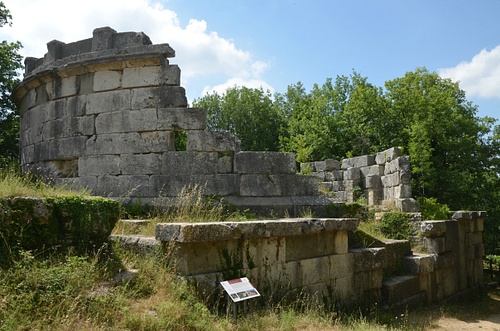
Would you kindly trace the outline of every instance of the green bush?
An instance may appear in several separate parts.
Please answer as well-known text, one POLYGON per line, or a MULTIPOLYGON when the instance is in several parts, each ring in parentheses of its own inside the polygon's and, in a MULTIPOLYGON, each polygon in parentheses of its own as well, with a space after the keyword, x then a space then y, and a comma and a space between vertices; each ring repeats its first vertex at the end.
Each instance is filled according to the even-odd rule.
POLYGON ((388 212, 383 215, 380 221, 380 230, 384 236, 393 239, 404 239, 409 240, 413 234, 413 230, 411 224, 411 218, 408 214, 400 212, 388 212))
POLYGON ((419 203, 421 212, 423 220, 444 220, 449 218, 450 209, 449 209, 448 205, 438 203, 436 198, 430 198, 420 197, 416 199, 419 203))
POLYGON ((72 247, 79 251, 93 250, 99 248, 106 241, 119 218, 120 212, 120 204, 114 200, 102 198, 88 198, 77 196, 64 196, 59 197, 36 198, 26 197, 19 197, 8 199, 0 199, 0 265, 9 264, 21 250, 31 250, 42 251, 48 248, 59 247, 63 248, 72 247))

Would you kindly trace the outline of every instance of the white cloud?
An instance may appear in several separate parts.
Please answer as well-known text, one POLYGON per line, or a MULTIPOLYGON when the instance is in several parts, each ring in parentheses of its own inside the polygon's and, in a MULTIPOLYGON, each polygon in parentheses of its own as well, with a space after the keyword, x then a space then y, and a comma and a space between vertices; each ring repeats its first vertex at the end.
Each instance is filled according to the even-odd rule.
POLYGON ((207 22, 203 20, 191 19, 186 26, 182 27, 176 13, 166 8, 158 0, 93 0, 79 1, 57 0, 3 0, 13 17, 13 27, 3 27, 0 31, 0 39, 17 40, 22 41, 24 48, 21 53, 23 56, 42 57, 47 52, 46 43, 56 39, 67 43, 91 37, 94 28, 108 26, 120 32, 127 31, 142 31, 148 35, 153 43, 168 43, 176 50, 176 57, 169 62, 178 64, 182 71, 182 84, 189 93, 190 88, 201 91, 204 86, 214 86, 212 89, 224 86, 244 85, 250 87, 261 86, 272 89, 261 77, 269 67, 267 63, 254 60, 250 52, 238 48, 232 40, 220 36, 217 32, 209 31, 207 22))
POLYGON ((500 98, 500 45, 490 51, 486 50, 482 50, 479 54, 475 55, 470 62, 463 62, 454 67, 439 69, 440 76, 450 78, 454 81, 459 81, 462 89, 466 91, 469 96, 474 97, 474 96, 484 98, 500 98))
POLYGON ((254 88, 258 89, 261 88, 265 91, 269 90, 272 94, 275 92, 274 88, 264 81, 259 79, 249 79, 235 78, 231 78, 224 83, 213 86, 207 86, 203 89, 202 96, 206 95, 208 93, 216 92, 219 94, 223 94, 228 88, 245 86, 249 88, 254 88))

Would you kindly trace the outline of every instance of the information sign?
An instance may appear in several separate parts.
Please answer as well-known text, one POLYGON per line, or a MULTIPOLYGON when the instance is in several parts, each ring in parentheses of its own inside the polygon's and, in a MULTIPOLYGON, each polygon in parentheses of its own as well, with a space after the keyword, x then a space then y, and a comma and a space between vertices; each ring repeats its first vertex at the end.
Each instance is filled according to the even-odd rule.
POLYGON ((232 280, 224 281, 220 283, 229 296, 233 302, 237 302, 257 297, 261 296, 259 293, 246 277, 242 278, 234 279, 232 280))

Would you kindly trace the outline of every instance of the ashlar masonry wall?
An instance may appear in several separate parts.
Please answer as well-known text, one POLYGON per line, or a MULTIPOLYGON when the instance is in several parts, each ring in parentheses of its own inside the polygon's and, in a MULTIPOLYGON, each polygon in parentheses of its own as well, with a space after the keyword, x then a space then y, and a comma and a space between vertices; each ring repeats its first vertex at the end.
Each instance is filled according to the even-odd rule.
POLYGON ((395 207, 404 212, 415 212, 419 211, 418 205, 412 197, 410 160, 408 156, 403 156, 400 148, 394 147, 373 155, 366 155, 345 159, 340 162, 336 160, 329 159, 322 161, 301 163, 301 173, 316 177, 321 183, 322 191, 338 201, 352 202, 361 196, 365 197, 369 206, 388 206, 395 207))
POLYGON ((167 44, 153 45, 146 34, 133 32, 118 33, 109 27, 94 29, 92 38, 66 44, 55 40, 47 43, 48 51, 43 58, 27 58, 24 80, 16 87, 13 95, 21 114, 20 137, 22 169, 49 176, 58 182, 89 188, 93 194, 154 205, 161 196, 161 204, 169 204, 181 191, 183 187, 199 185, 204 188, 204 194, 223 197, 232 204, 257 211, 296 214, 303 208, 323 208, 330 201, 318 195, 317 182, 315 178, 296 175, 295 156, 290 153, 274 153, 240 152, 240 141, 230 133, 206 131, 207 114, 205 109, 188 108, 185 90, 180 85, 180 68, 167 60, 175 56, 174 50, 167 44), (186 150, 176 150, 175 138, 182 134, 187 136, 186 150))
POLYGON ((355 219, 290 219, 229 223, 171 223, 159 224, 156 229, 156 239, 162 242, 178 273, 194 282, 200 292, 206 297, 215 291, 220 281, 246 276, 255 285, 266 301, 286 297, 292 300, 301 295, 307 295, 340 307, 372 306, 376 303, 383 307, 403 307, 441 301, 479 286, 483 280, 482 259, 484 252, 482 237, 485 212, 456 212, 450 220, 421 222, 423 243, 429 252, 424 254, 414 254, 407 240, 390 240, 376 244, 368 248, 356 247, 349 241, 350 234, 357 228, 359 221, 355 219))

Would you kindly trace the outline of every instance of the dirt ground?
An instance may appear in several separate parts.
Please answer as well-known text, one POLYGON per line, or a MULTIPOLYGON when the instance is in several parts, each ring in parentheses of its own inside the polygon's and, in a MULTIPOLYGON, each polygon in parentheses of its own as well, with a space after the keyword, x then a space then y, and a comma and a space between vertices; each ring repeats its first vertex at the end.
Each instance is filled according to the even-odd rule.
POLYGON ((465 303, 461 303, 450 308, 450 311, 446 311, 442 312, 442 316, 437 318, 430 323, 432 325, 424 330, 451 330, 455 331, 468 330, 500 331, 500 286, 497 286, 496 289, 490 289, 487 299, 477 302, 473 302, 469 304, 465 303))

